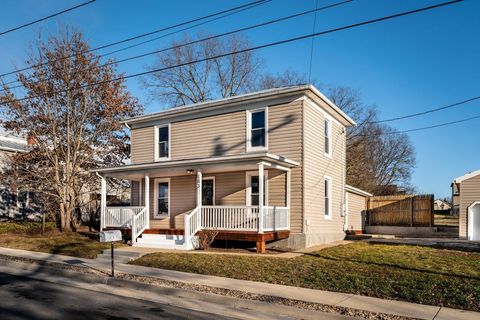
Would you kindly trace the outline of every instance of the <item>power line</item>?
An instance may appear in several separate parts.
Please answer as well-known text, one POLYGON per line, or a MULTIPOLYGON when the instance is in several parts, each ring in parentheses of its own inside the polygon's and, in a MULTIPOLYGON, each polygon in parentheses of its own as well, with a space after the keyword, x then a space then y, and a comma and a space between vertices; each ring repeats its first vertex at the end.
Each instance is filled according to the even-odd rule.
POLYGON ((18 30, 32 25, 49 19, 67 12, 74 10, 92 3, 96 1, 97 0, 91 0, 86 2, 67 9, 58 12, 42 18, 36 20, 16 27, 0 32, 0 36, 4 35, 11 32, 16 31, 18 30))
POLYGON ((69 56, 63 57, 44 63, 33 66, 26 67, 13 71, 1 74, 0 73, 0 78, 9 75, 14 74, 47 64, 48 63, 52 63, 74 57, 78 54, 83 54, 95 51, 127 42, 145 37, 161 32, 183 26, 192 23, 206 19, 229 12, 237 10, 243 8, 252 6, 259 3, 266 3, 272 0, 258 0, 253 2, 239 6, 217 12, 204 16, 197 18, 159 29, 141 34, 114 42, 94 48, 73 54, 69 56))
MULTIPOLYGON (((404 16, 438 8, 461 2, 464 0, 454 0, 434 5, 420 8, 391 15, 361 22, 323 31, 301 36, 287 39, 253 47, 247 48, 240 50, 195 60, 175 65, 132 74, 90 84, 86 84, 79 87, 79 89, 85 88, 106 83, 118 81, 153 73, 160 72, 180 67, 203 62, 228 56, 256 50, 279 45, 297 41, 313 37, 327 34, 371 24, 404 16)), ((22 101, 37 97, 42 97, 42 95, 30 97, 25 97, 8 101, 1 102, 0 105, 8 103, 22 101)), ((68 91, 69 89, 61 90, 51 93, 55 94, 68 91)))
POLYGON ((480 99, 480 95, 475 97, 471 98, 441 107, 424 111, 407 115, 393 118, 367 122, 368 123, 381 123, 395 121, 414 117, 431 113, 447 109, 465 104, 476 100, 480 99))
MULTIPOLYGON (((416 128, 398 131, 385 132, 381 135, 385 135, 398 134, 412 132, 426 130, 456 124, 478 119, 480 118, 480 114, 475 116, 458 120, 449 122, 442 123, 434 125, 416 128)), ((357 135, 354 137, 365 137, 378 135, 380 134, 365 134, 361 135, 357 135)))
MULTIPOLYGON (((348 3, 355 1, 353 0, 346 0, 341 2, 336 3, 322 7, 310 10, 275 19, 261 23, 226 32, 221 34, 210 36, 203 38, 180 44, 175 46, 157 50, 142 54, 103 64, 99 67, 107 66, 124 62, 141 58, 151 55, 160 53, 180 48, 194 44, 207 41, 218 38, 233 34, 257 28, 276 23, 290 19, 299 17, 304 15, 339 6, 348 3)), ((19 85, 8 88, 13 89, 23 87, 23 85, 19 85)), ((0 90, 1 92, 6 90, 0 90)))

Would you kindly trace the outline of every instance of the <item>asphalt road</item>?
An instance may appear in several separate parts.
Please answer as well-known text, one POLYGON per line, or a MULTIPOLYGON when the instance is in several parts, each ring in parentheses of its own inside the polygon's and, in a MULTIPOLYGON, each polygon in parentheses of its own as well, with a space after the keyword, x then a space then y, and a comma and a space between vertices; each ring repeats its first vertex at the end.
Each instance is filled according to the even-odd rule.
POLYGON ((195 311, 178 307, 127 297, 93 291, 20 277, 0 272, 0 319, 4 320, 17 319, 101 319, 116 320, 157 319, 233 319, 227 317, 195 311))

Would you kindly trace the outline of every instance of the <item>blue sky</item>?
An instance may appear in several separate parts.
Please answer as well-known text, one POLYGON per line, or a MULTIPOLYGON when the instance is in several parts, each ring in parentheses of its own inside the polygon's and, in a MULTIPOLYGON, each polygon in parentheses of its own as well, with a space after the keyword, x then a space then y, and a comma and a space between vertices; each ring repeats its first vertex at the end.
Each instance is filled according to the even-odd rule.
MULTIPOLYGON (((383 119, 437 107, 480 95, 480 19, 476 16, 480 10, 480 1, 467 0, 458 4, 411 16, 315 38, 312 71, 312 78, 327 85, 342 85, 361 90, 364 102, 377 106, 383 119)), ((83 32, 93 47, 250 2, 246 0, 163 1, 143 0, 99 0, 92 4, 50 20, 0 37, 0 73, 12 71, 12 63, 22 66, 30 44, 39 33, 43 36, 56 32, 66 25, 73 25, 83 32)), ((450 195, 449 183, 452 179, 465 173, 480 168, 480 119, 465 123, 409 134, 416 150, 417 162, 412 182, 422 192, 443 196, 450 195)), ((341 26, 441 2, 440 0, 411 1, 391 0, 356 0, 351 3, 317 13, 317 31, 341 26)), ((205 31, 215 34, 314 8, 316 0, 274 0, 269 3, 203 26, 190 32, 205 31)), ((2 0, 1 31, 81 3, 82 0, 2 0)), ((305 75, 308 71, 311 39, 257 51, 265 60, 266 70, 274 73, 289 69, 305 75)), ((312 32, 313 14, 245 33, 254 45, 275 41, 312 32)), ((463 106, 424 116, 390 123, 399 131, 480 115, 480 100, 463 106)), ((127 84, 132 93, 144 103, 147 113, 166 108, 156 102, 150 102, 137 79, 130 79, 127 84)), ((119 59, 167 46, 175 35, 114 55, 119 59)), ((118 69, 126 74, 139 72, 152 62, 151 57, 118 65, 118 69)), ((337 2, 319 0, 319 6, 337 2)))

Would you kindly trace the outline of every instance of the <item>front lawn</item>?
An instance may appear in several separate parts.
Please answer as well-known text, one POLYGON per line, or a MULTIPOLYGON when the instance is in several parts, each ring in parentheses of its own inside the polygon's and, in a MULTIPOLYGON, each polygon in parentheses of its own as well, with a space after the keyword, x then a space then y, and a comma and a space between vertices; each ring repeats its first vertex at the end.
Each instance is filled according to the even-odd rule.
POLYGON ((156 253, 147 255, 130 263, 146 266, 226 277, 318 289, 351 293, 428 304, 480 311, 480 253, 476 253, 437 249, 424 247, 359 243, 325 249, 314 253, 291 259, 272 257, 221 255, 178 253, 156 253))
POLYGON ((48 224, 46 229, 47 231, 43 236, 41 233, 41 223, 27 222, 16 223, 10 222, 2 222, 0 225, 0 247, 4 247, 57 254, 65 255, 84 258, 94 258, 105 249, 111 248, 109 243, 100 243, 98 240, 98 234, 86 231, 82 232, 74 232, 62 233, 55 229, 54 224, 48 224))

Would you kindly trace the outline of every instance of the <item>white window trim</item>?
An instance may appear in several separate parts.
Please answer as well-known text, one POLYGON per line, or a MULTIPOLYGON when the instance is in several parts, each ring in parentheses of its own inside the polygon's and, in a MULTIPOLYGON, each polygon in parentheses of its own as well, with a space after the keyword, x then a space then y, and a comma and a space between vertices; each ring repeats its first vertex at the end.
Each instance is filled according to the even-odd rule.
POLYGON ((268 107, 263 107, 265 108, 259 108, 250 110, 246 110, 247 123, 246 128, 246 152, 263 151, 267 151, 268 149, 268 107), (252 117, 252 113, 258 112, 260 111, 264 111, 265 115, 265 146, 252 147, 251 142, 252 117))
POLYGON ((171 124, 169 123, 170 124, 154 126, 154 151, 155 155, 154 157, 155 161, 166 161, 170 160, 171 156, 171 145, 172 147, 171 140, 171 124), (164 127, 168 127, 168 157, 159 157, 159 129, 164 127))
MULTIPOLYGON (((329 220, 333 219, 332 218, 333 213, 332 210, 332 191, 333 179, 329 176, 324 176, 323 190, 324 188, 325 190, 325 181, 328 181, 328 198, 329 213, 327 216, 326 212, 326 208, 324 208, 324 219, 329 220)), ((324 194, 323 197, 323 203, 325 203, 325 198, 327 195, 324 194)))
POLYGON ((154 180, 154 213, 153 217, 156 219, 160 219, 165 218, 170 216, 171 210, 170 211, 171 205, 171 187, 170 178, 157 178, 155 179, 154 180), (162 183, 160 182, 167 182, 168 184, 168 213, 166 214, 158 214, 158 191, 159 193, 158 187, 158 183, 162 183))
MULTIPOLYGON (((332 152, 333 154, 332 145, 332 138, 333 140, 332 133, 332 126, 333 122, 331 118, 325 114, 324 117, 324 124, 323 124, 325 127, 325 121, 328 121, 329 124, 328 129, 328 138, 329 136, 328 148, 329 152, 327 153, 325 150, 325 135, 324 133, 322 134, 323 140, 324 155, 329 158, 332 158, 332 152)), ((322 131, 325 132, 325 129, 322 131)))
MULTIPOLYGON (((246 174, 246 206, 251 206, 251 177, 254 176, 258 176, 258 171, 247 171, 246 174)), ((264 176, 265 184, 264 182, 265 201, 264 206, 268 206, 268 170, 264 170, 264 176)))
MULTIPOLYGON (((213 205, 216 205, 216 185, 215 176, 204 176, 206 177, 202 177, 202 187, 203 185, 203 180, 213 180, 213 205)), ((202 195, 203 198, 203 193, 202 195)), ((203 192, 203 190, 201 191, 203 192)))

